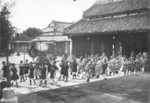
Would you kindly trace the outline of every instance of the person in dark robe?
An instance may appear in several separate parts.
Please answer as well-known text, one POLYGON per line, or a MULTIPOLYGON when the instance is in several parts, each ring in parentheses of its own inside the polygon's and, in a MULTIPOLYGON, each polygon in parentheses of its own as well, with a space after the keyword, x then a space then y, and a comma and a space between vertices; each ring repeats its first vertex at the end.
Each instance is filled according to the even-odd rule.
POLYGON ((102 74, 105 74, 106 72, 107 67, 108 63, 107 65, 107 61, 108 60, 104 59, 102 67, 102 74))
POLYGON ((89 59, 85 67, 85 70, 86 82, 89 82, 90 81, 91 73, 92 69, 91 71, 92 67, 92 63, 89 59))
POLYGON ((11 68, 10 69, 12 73, 11 78, 12 84, 12 86, 15 81, 16 83, 17 88, 18 86, 18 82, 16 81, 20 78, 19 77, 17 73, 17 67, 16 69, 15 64, 12 64, 11 68))
POLYGON ((57 69, 58 71, 58 67, 56 65, 56 61, 54 60, 53 59, 51 67, 50 78, 51 78, 53 83, 56 84, 58 82, 55 81, 56 71, 57 69))
POLYGON ((64 57, 66 56, 63 56, 60 64, 59 64, 61 68, 60 73, 59 79, 57 80, 61 80, 62 77, 64 81, 64 68, 65 70, 64 65, 65 63, 67 58, 64 57))
POLYGON ((35 77, 36 81, 38 79, 40 79, 40 74, 39 65, 37 64, 36 63, 34 67, 35 69, 35 77))
POLYGON ((66 82, 68 82, 68 70, 69 68, 68 61, 65 61, 62 65, 63 70, 64 80, 66 82))
POLYGON ((129 70, 130 74, 134 72, 135 68, 135 62, 134 53, 132 52, 130 57, 129 59, 130 63, 129 66, 129 70))
POLYGON ((32 62, 30 62, 29 70, 30 70, 29 74, 30 84, 28 85, 32 85, 32 81, 33 81, 35 86, 36 83, 34 78, 35 74, 34 76, 35 72, 34 73, 35 69, 32 62))
POLYGON ((47 69, 45 63, 40 64, 41 68, 40 66, 41 72, 41 78, 40 85, 41 87, 43 80, 44 82, 44 84, 47 85, 46 75, 47 73, 47 69))
POLYGON ((29 66, 28 59, 26 59, 26 63, 24 65, 24 76, 27 81, 27 79, 29 71, 29 66))
POLYGON ((135 62, 135 70, 136 72, 140 72, 140 59, 138 55, 136 55, 135 62))
POLYGON ((2 66, 3 74, 3 80, 7 78, 7 67, 5 61, 2 62, 3 68, 2 66))
POLYGON ((77 62, 75 58, 73 58, 73 62, 71 64, 72 73, 73 79, 76 79, 76 74, 77 76, 76 72, 77 74, 77 62))
POLYGON ((20 82, 25 82, 24 75, 24 70, 23 61, 20 61, 19 67, 20 71, 20 82))
POLYGON ((47 63, 48 71, 48 76, 49 74, 48 78, 50 76, 51 72, 51 66, 52 66, 50 62, 47 63))

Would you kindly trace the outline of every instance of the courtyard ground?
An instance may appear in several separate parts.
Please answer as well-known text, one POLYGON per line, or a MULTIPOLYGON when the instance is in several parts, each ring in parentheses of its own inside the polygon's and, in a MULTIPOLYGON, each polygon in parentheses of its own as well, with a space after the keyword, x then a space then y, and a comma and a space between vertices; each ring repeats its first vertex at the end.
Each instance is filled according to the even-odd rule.
POLYGON ((51 90, 45 90, 31 93, 23 95, 18 95, 19 101, 19 103, 148 103, 149 98, 150 78, 150 74, 146 73, 138 73, 140 74, 135 74, 127 76, 120 77, 108 79, 102 79, 104 80, 88 83, 80 84, 72 86, 69 86, 51 90))
MULTIPOLYGON (((132 74, 133 75, 124 76, 120 73, 119 75, 106 77, 107 76, 101 76, 99 79, 93 78, 90 83, 86 83, 84 78, 83 80, 79 79, 75 80, 70 76, 69 78, 69 82, 59 81, 58 81, 57 85, 52 85, 50 79, 48 79, 48 85, 46 86, 38 86, 40 81, 38 80, 36 85, 32 85, 32 86, 28 85, 29 83, 29 79, 25 82, 19 83, 19 87, 18 88, 14 87, 16 86, 10 87, 14 89, 15 93, 19 100, 19 103, 148 103, 149 92, 150 82, 150 74, 146 73, 132 74), (106 78, 108 79, 103 79, 106 78)), ((16 56, 16 54, 9 56, 9 61, 12 63, 18 64, 20 60, 23 60, 23 54, 19 55, 21 56, 16 56)), ((31 61, 32 61, 32 57, 31 59, 26 53, 25 57, 31 61)), ((0 63, 3 61, 7 58, 3 57, 1 58, 0 59, 0 63)), ((59 75, 59 71, 58 70, 56 77, 57 80, 59 75)), ((1 69, 0 70, 0 79, 2 73, 1 69)), ((58 58, 58 62, 59 60, 61 58, 58 58)), ((2 65, 0 64, 0 68, 2 65)), ((56 63, 59 64, 59 63, 60 62, 56 63)))
MULTIPOLYGON (((33 62, 33 60, 28 54, 28 53, 23 54, 25 53, 20 53, 20 56, 17 56, 17 53, 13 53, 15 54, 11 54, 9 57, 9 62, 11 63, 15 63, 18 70, 18 75, 19 73, 19 67, 18 69, 19 65, 19 64, 21 60, 24 61, 24 59, 28 59, 29 62, 33 62)), ((6 61, 6 57, 0 57, 0 79, 2 79, 2 62, 5 61, 6 61)), ((61 57, 57 57, 57 65, 60 66, 58 64, 61 59, 61 57)), ((36 59, 35 57, 34 62, 36 59)))

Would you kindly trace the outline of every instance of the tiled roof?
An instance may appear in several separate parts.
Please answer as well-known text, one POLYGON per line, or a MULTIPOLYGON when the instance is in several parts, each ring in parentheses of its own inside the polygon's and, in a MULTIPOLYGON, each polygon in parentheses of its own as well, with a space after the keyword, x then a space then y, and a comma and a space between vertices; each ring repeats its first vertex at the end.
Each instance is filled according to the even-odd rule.
POLYGON ((76 23, 66 30, 65 34, 69 35, 73 35, 74 36, 83 34, 84 35, 89 34, 93 34, 91 35, 98 33, 112 32, 123 31, 135 31, 133 30, 137 31, 140 30, 138 31, 145 30, 150 30, 150 13, 146 14, 133 15, 121 17, 111 18, 104 19, 90 20, 83 19, 76 23))
POLYGON ((42 33, 47 33, 51 32, 58 33, 56 32, 60 33, 63 33, 65 28, 70 27, 68 26, 72 25, 72 23, 66 22, 62 22, 53 20, 48 26, 49 27, 47 27, 42 30, 44 32, 42 33), (50 25, 53 24, 52 26, 50 25))
POLYGON ((49 31, 54 31, 54 28, 50 27, 46 27, 48 28, 44 28, 42 31, 42 32, 47 33, 51 32, 49 31))
POLYGON ((121 0, 117 2, 104 3, 100 4, 102 3, 97 2, 92 6, 84 12, 83 17, 84 18, 90 18, 102 16, 117 15, 124 13, 136 12, 143 11, 149 11, 150 5, 150 0, 121 0))
POLYGON ((64 36, 60 35, 62 36, 58 35, 60 36, 56 35, 57 36, 51 35, 53 36, 44 36, 38 37, 32 40, 33 42, 36 41, 49 42, 56 42, 69 41, 68 36, 64 36))

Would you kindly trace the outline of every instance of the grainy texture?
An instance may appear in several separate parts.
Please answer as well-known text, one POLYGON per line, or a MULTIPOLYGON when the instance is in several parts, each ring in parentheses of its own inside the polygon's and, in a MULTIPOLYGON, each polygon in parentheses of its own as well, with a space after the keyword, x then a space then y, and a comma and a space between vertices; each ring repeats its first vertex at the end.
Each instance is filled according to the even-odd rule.
POLYGON ((104 4, 96 3, 84 12, 83 17, 86 18, 90 18, 98 16, 105 16, 117 14, 129 13, 135 11, 139 10, 138 11, 142 10, 142 12, 145 8, 145 10, 149 8, 150 2, 149 0, 122 0, 118 2, 106 3, 104 4))
POLYGON ((19 103, 147 103, 148 101, 149 92, 150 82, 150 74, 144 73, 140 73, 142 74, 136 74, 128 76, 121 77, 117 78, 104 80, 96 82, 86 84, 82 84, 77 87, 76 86, 60 88, 55 90, 50 90, 37 92, 19 96, 19 103))
POLYGON ((149 30, 150 28, 150 22, 149 17, 150 19, 150 14, 141 14, 137 15, 134 15, 121 17, 113 18, 102 19, 94 20, 87 20, 83 19, 74 24, 69 28, 66 30, 66 34, 71 35, 84 35, 82 34, 86 35, 90 34, 93 35, 99 33, 99 34, 102 33, 107 33, 106 35, 110 33, 122 31, 126 32, 127 31, 140 31, 149 30))

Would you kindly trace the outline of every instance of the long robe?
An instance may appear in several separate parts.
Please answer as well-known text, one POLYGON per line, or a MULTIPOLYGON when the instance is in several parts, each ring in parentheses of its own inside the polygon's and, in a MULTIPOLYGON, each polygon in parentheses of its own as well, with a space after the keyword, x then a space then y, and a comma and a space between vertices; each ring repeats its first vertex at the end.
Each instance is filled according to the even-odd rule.
POLYGON ((11 68, 12 73, 11 80, 15 80, 14 81, 20 78, 18 77, 20 76, 18 76, 16 67, 11 67, 11 68))

